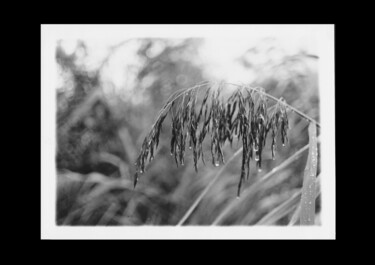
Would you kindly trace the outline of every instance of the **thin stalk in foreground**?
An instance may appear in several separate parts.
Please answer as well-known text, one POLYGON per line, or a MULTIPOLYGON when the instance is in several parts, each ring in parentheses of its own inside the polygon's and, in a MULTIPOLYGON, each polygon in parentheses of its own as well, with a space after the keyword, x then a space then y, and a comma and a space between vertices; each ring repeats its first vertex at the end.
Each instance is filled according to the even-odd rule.
MULTIPOLYGON (((181 226, 189 217, 209 190, 219 178, 219 176, 223 173, 226 166, 235 158, 239 155, 240 155, 243 148, 241 147, 233 154, 224 166, 215 176, 210 182, 199 196, 194 202, 185 214, 178 223, 177 226, 181 226)), ((271 107, 267 110, 269 111, 274 107, 271 107)))
POLYGON ((274 168, 268 173, 252 185, 247 189, 243 191, 242 196, 238 199, 230 203, 213 222, 212 225, 218 225, 226 215, 230 212, 244 200, 247 196, 248 195, 255 190, 262 184, 266 181, 273 175, 280 170, 284 168, 293 162, 299 156, 305 151, 309 149, 309 143, 302 148, 294 154, 291 156, 278 166, 274 168))
POLYGON ((219 178, 224 171, 227 165, 239 155, 240 155, 243 148, 242 147, 236 151, 221 169, 219 170, 215 176, 210 182, 199 196, 194 202, 185 214, 178 223, 177 226, 181 226, 190 216, 195 209, 203 198, 207 193, 209 190, 219 178))
MULTIPOLYGON (((273 224, 285 216, 293 210, 294 208, 299 206, 300 198, 301 200, 302 189, 298 191, 291 197, 275 208, 261 219, 254 225, 269 225, 273 224)), ((316 191, 315 195, 316 193, 315 199, 320 193, 320 188, 317 184, 316 191)), ((320 179, 318 175, 316 182, 317 181, 318 184, 320 179)))
POLYGON ((301 208, 301 204, 299 203, 290 220, 288 224, 288 226, 292 226, 296 224, 299 219, 301 208))

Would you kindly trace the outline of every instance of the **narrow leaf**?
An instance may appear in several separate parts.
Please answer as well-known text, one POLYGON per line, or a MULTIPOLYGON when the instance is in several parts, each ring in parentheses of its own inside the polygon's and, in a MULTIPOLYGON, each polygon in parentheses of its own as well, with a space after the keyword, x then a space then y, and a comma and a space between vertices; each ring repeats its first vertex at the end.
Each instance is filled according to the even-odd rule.
MULTIPOLYGON (((300 189, 299 191, 292 195, 291 197, 275 208, 267 214, 260 220, 255 224, 258 225, 273 225, 282 218, 289 214, 290 213, 296 208, 295 212, 300 212, 300 204, 302 191, 300 189)), ((316 189, 316 197, 320 194, 320 190, 319 179, 321 177, 317 177, 316 182, 317 182, 316 189)), ((299 215, 296 218, 293 214, 292 220, 293 218, 293 224, 291 220, 288 225, 292 225, 296 223, 298 221, 299 215)))
POLYGON ((306 166, 304 174, 301 202, 300 223, 302 225, 313 225, 315 218, 315 203, 316 191, 315 187, 316 183, 317 165, 318 160, 317 143, 317 139, 316 135, 317 129, 315 123, 311 122, 308 129, 309 137, 309 152, 306 166))
MULTIPOLYGON (((288 226, 291 226, 296 225, 300 218, 301 206, 301 200, 299 200, 299 203, 288 224, 288 226)), ((316 179, 316 188, 315 201, 318 196, 319 196, 321 192, 320 185, 320 177, 319 175, 316 179)))
POLYGON ((298 202, 301 196, 301 192, 295 192, 291 197, 291 198, 286 201, 275 208, 269 213, 262 218, 261 220, 256 223, 256 225, 272 225, 276 223, 279 220, 291 212, 298 206, 298 202))

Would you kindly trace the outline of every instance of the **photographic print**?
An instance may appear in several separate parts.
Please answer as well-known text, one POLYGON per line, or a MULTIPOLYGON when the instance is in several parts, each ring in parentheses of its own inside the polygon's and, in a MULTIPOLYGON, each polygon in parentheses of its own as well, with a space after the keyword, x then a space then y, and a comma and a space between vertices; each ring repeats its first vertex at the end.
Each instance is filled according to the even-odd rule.
POLYGON ((237 237, 254 238, 271 237, 270 229, 282 230, 280 237, 292 237, 300 232, 305 238, 317 231, 334 238, 334 188, 335 173, 333 127, 333 48, 333 25, 42 25, 42 152, 42 228, 57 236, 59 230, 76 231, 91 229, 90 238, 108 237, 117 231, 132 231, 120 237, 195 238, 217 238, 237 237), (226 229, 237 229, 231 236, 225 233, 226 229), (161 233, 166 228, 170 236, 161 233), (210 230, 219 231, 215 236, 210 230))

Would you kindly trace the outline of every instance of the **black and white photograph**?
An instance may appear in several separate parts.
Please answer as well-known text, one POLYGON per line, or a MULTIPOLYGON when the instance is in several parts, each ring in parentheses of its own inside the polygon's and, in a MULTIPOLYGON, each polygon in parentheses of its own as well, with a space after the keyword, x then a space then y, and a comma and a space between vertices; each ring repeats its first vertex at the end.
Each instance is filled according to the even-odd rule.
POLYGON ((41 239, 336 239, 335 215, 335 147, 334 24, 112 24, 68 24, 41 24, 41 169, 41 239))

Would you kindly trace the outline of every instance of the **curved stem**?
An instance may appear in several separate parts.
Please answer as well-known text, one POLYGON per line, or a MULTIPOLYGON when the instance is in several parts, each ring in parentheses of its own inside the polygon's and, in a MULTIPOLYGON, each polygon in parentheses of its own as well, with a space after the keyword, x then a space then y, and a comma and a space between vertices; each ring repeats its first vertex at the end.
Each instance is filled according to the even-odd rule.
MULTIPOLYGON (((224 171, 226 165, 241 153, 242 149, 241 147, 227 162, 225 166, 221 169, 209 183, 203 191, 194 202, 178 223, 177 226, 181 226, 189 217, 209 190, 219 178, 224 171)), ((242 199, 252 190, 258 186, 279 170, 291 163, 294 159, 307 149, 308 149, 308 145, 301 149, 296 153, 277 167, 267 174, 243 193, 242 199)), ((156 122, 160 117, 170 106, 174 101, 182 95, 194 89, 197 89, 203 86, 210 84, 212 82, 207 81, 189 88, 187 89, 182 89, 177 91, 168 98, 167 102, 159 113, 156 122)), ((223 84, 233 85, 239 87, 244 87, 252 90, 259 93, 264 93, 264 95, 273 100, 281 103, 291 110, 310 121, 315 123, 316 125, 320 127, 320 124, 313 119, 291 106, 286 103, 281 101, 273 96, 263 92, 259 91, 259 89, 247 86, 230 83, 225 83, 223 84)), ((225 209, 216 219, 213 224, 214 225, 221 221, 222 218, 231 210, 234 205, 239 203, 239 200, 237 200, 229 205, 225 209)))
MULTIPOLYGON (((255 88, 248 86, 244 85, 240 85, 232 83, 225 82, 222 84, 226 84, 235 86, 240 87, 244 87, 259 93, 264 93, 264 95, 273 100, 280 103, 285 105, 288 108, 297 114, 303 117, 311 122, 313 122, 319 127, 321 127, 320 123, 303 113, 297 109, 286 103, 281 101, 275 97, 267 93, 263 92, 262 92, 257 88, 261 88, 259 87, 255 87, 255 88)), ((160 112, 157 119, 155 120, 159 120, 158 119, 161 115, 172 103, 175 100, 185 93, 186 93, 194 89, 196 89, 202 87, 202 86, 210 84, 212 82, 206 81, 206 82, 194 86, 184 90, 184 89, 179 90, 171 96, 168 98, 167 103, 160 112), (174 95, 176 95, 177 93, 178 95, 173 98, 174 95), (171 100, 172 97, 173 99, 171 100)))
POLYGON ((236 151, 226 163, 209 183, 203 191, 194 202, 190 207, 188 210, 180 220, 177 225, 177 226, 181 226, 189 217, 209 190, 219 178, 224 171, 227 165, 232 161, 239 155, 240 155, 243 148, 241 147, 236 151))
MULTIPOLYGON (((315 123, 318 127, 321 127, 319 123, 315 120, 303 113, 297 109, 284 102, 282 102, 278 99, 275 97, 267 93, 264 93, 264 95, 273 100, 280 103, 285 105, 285 106, 301 116, 310 121, 315 123)), ((230 83, 225 83, 227 84, 239 87, 245 87, 254 91, 259 92, 257 93, 262 93, 257 88, 259 87, 254 88, 244 85, 243 86, 241 85, 230 83)))
POLYGON ((167 102, 160 111, 156 119, 155 118, 155 122, 152 127, 155 126, 156 122, 158 121, 160 117, 173 102, 182 95, 194 89, 196 89, 209 84, 211 83, 208 81, 206 81, 194 86, 186 89, 181 89, 172 94, 167 100, 167 102))

